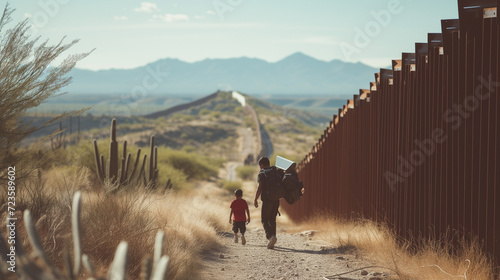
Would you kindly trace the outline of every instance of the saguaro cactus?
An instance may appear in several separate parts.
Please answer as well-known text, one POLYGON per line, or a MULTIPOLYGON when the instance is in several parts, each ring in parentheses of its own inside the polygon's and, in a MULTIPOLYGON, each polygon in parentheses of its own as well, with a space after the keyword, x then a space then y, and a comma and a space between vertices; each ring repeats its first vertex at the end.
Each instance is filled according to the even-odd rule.
POLYGON ((65 145, 66 134, 63 132, 62 123, 61 121, 59 124, 58 134, 52 138, 51 139, 51 146, 52 150, 56 150, 66 146, 65 145))
POLYGON ((110 143, 109 158, 106 166, 104 163, 104 156, 99 154, 97 140, 94 140, 94 149, 96 168, 99 179, 103 182, 110 180, 113 184, 118 183, 119 186, 132 182, 137 183, 142 180, 145 186, 149 186, 155 189, 158 178, 157 159, 157 147, 154 146, 154 136, 151 136, 150 147, 150 155, 149 165, 147 165, 147 154, 144 154, 142 164, 139 169, 140 170, 137 177, 135 177, 139 162, 140 161, 141 149, 138 149, 137 154, 133 168, 129 175, 130 167, 131 153, 127 153, 127 141, 124 141, 123 148, 123 153, 121 159, 119 159, 118 150, 118 143, 116 140, 116 119, 113 119, 111 123, 110 132, 110 143))
POLYGON ((156 146, 154 146, 154 136, 151 136, 150 143, 150 152, 149 171, 149 178, 148 176, 149 182, 150 182, 152 187, 156 187, 156 184, 158 177, 157 161, 158 157, 158 151, 156 146))
POLYGON ((118 170, 118 143, 116 140, 116 119, 113 119, 111 125, 110 138, 111 136, 109 155, 109 160, 108 164, 109 176, 113 183, 117 180, 118 170))

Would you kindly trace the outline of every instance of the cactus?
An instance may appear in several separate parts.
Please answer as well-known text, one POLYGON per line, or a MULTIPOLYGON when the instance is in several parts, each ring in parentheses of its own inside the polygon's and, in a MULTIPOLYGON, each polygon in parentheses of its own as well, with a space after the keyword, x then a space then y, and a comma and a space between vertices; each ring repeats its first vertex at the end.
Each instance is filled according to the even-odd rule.
POLYGON ((143 259, 141 268, 140 279, 142 280, 146 280, 151 279, 152 271, 152 261, 150 257, 146 257, 148 258, 143 259))
POLYGON ((166 184, 165 189, 166 191, 171 189, 173 188, 173 184, 171 183, 171 179, 168 179, 167 183, 166 184))
POLYGON ((111 280, 125 280, 126 278, 126 267, 127 259, 128 243, 124 241, 122 241, 119 245, 115 253, 115 255, 112 264, 108 273, 108 279, 111 280))
POLYGON ((91 276, 95 277, 95 271, 94 267, 89 258, 86 254, 83 254, 82 257, 82 262, 85 268, 90 274, 91 276))
POLYGON ((169 260, 168 256, 165 255, 161 257, 153 273, 152 280, 164 280, 167 272, 168 264, 169 260))
POLYGON ((115 183, 117 179, 118 171, 118 143, 116 140, 116 119, 113 119, 111 125, 111 130, 110 135, 111 137, 109 155, 109 179, 110 177, 112 183, 115 183))
POLYGON ((96 140, 93 141, 94 146, 95 158, 96 165, 96 169, 98 176, 101 181, 103 181, 105 177, 104 173, 103 164, 103 155, 99 156, 98 148, 96 140))
POLYGON ((74 259, 73 276, 76 277, 79 275, 81 268, 81 256, 82 252, 81 248, 80 227, 80 221, 79 219, 81 211, 81 193, 77 191, 74 195, 72 210, 72 230, 74 250, 74 259))
POLYGON ((73 269, 70 255, 69 248, 66 244, 64 247, 64 251, 63 258, 64 262, 65 274, 64 274, 66 278, 74 280, 75 279, 73 275, 73 269))
POLYGON ((149 169, 149 176, 148 178, 150 182, 154 181, 154 169, 155 171, 154 162, 154 136, 151 136, 150 143, 150 152, 149 169))
POLYGON ((97 143, 97 139, 93 141, 97 176, 104 183, 107 179, 113 184, 118 184, 119 187, 131 183, 137 183, 142 180, 144 185, 155 189, 159 172, 157 168, 158 162, 158 151, 154 141, 154 136, 151 136, 150 147, 150 153, 149 164, 147 164, 147 154, 144 155, 138 176, 134 179, 140 159, 141 149, 138 149, 137 155, 131 172, 130 172, 131 157, 131 153, 127 153, 127 141, 124 141, 121 159, 119 159, 118 150, 118 143, 116 140, 116 119, 113 119, 111 123, 110 132, 110 143, 109 158, 106 165, 104 163, 104 156, 99 154, 97 143))
POLYGON ((64 132, 63 133, 62 122, 59 123, 59 128, 56 135, 52 138, 51 139, 51 146, 52 150, 56 150, 61 148, 67 144, 65 142, 66 136, 64 132))
MULTIPOLYGON (((20 241, 15 234, 17 263, 15 272, 18 279, 35 280, 60 280, 79 279, 82 262, 89 275, 88 280, 95 279, 104 279, 96 277, 94 268, 88 256, 82 254, 80 232, 81 193, 76 191, 73 198, 72 215, 72 232, 74 243, 74 251, 73 264, 71 261, 69 250, 65 248, 64 259, 65 272, 60 271, 48 261, 46 254, 41 244, 38 234, 36 230, 29 210, 25 210, 24 215, 24 221, 31 245, 33 249, 35 256, 30 258, 25 252, 20 241), (43 265, 40 265, 38 258, 42 261, 43 265)), ((151 258, 147 261, 145 273, 141 273, 141 279, 148 280, 162 280, 166 277, 169 258, 165 255, 157 260, 161 253, 164 233, 160 231, 156 236, 155 249, 155 263, 151 264, 151 258)), ((125 279, 126 275, 127 254, 128 246, 126 242, 122 241, 116 250, 114 259, 108 271, 108 280, 115 279, 125 279)), ((3 276, 12 272, 5 271, 5 265, 0 265, 0 280, 3 276)), ((7 246, 4 237, 0 233, 0 249, 7 246)), ((0 258, 6 261, 4 254, 0 258)), ((7 226, 9 221, 7 218, 7 226)))
POLYGON ((32 245, 34 252, 42 261, 46 266, 51 268, 52 271, 51 271, 53 275, 57 275, 57 273, 53 267, 53 266, 49 261, 41 244, 41 242, 34 225, 32 221, 32 217, 30 211, 25 209, 24 214, 24 221, 30 242, 32 245))
POLYGON ((135 174, 135 172, 136 172, 140 157, 141 151, 141 149, 138 149, 137 154, 134 165, 133 169, 131 173, 127 179, 127 182, 130 182, 135 174))
POLYGON ((165 235, 163 231, 158 231, 155 238, 154 252, 153 261, 153 270, 156 269, 157 266, 163 253, 163 244, 165 235))

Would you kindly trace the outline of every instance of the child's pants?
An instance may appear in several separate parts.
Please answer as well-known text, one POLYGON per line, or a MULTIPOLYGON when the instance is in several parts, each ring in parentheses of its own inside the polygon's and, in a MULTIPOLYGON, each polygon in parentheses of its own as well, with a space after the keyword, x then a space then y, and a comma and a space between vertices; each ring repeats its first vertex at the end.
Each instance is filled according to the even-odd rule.
POLYGON ((232 228, 234 233, 238 233, 238 231, 242 233, 240 234, 245 234, 246 230, 246 221, 237 221, 239 222, 233 221, 233 228, 232 228))

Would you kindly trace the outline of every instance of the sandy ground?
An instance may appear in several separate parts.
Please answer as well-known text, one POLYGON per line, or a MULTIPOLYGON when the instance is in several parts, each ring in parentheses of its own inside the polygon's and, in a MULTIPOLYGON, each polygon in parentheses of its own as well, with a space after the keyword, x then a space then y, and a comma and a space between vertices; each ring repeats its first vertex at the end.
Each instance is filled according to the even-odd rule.
POLYGON ((234 243, 233 235, 230 231, 221 233, 223 247, 218 250, 205 255, 202 275, 201 279, 217 279, 221 280, 232 279, 384 279, 384 276, 376 277, 382 274, 379 270, 367 268, 337 277, 327 277, 369 266, 371 265, 363 260, 357 258, 355 254, 348 252, 344 252, 340 249, 326 249, 316 241, 312 241, 310 235, 315 231, 307 231, 299 233, 288 233, 281 231, 278 235, 278 241, 273 249, 266 249, 267 242, 263 230, 259 225, 261 220, 255 217, 245 236, 247 240, 246 245, 241 245, 241 238, 238 243, 234 243))

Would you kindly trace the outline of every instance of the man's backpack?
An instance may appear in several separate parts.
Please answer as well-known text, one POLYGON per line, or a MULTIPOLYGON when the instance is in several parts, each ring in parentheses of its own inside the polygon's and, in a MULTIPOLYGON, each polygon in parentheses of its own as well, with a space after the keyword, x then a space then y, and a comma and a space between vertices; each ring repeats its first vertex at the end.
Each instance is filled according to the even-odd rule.
POLYGON ((291 205, 292 204, 299 200, 302 196, 303 183, 299 179, 296 172, 293 172, 289 173, 285 173, 282 180, 281 184, 283 187, 285 191, 284 198, 287 202, 287 203, 291 205))
POLYGON ((277 201, 285 196, 285 190, 282 184, 282 177, 281 172, 277 170, 275 166, 270 167, 272 168, 263 169, 259 172, 259 176, 262 173, 261 178, 263 186, 262 187, 262 200, 277 201))

